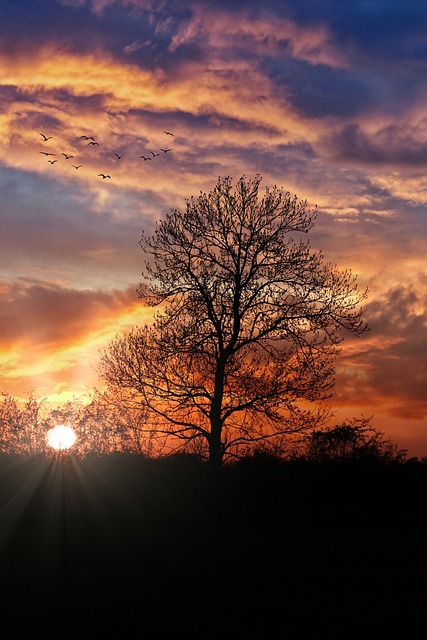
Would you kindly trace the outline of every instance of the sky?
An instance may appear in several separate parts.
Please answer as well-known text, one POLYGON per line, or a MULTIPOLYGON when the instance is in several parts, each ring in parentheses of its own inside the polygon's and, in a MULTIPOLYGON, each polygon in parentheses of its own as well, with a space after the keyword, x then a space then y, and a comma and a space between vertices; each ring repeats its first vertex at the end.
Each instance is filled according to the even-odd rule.
POLYGON ((212 190, 219 178, 262 175, 261 187, 280 187, 317 208, 317 220, 308 238, 314 250, 321 249, 327 262, 356 273, 360 289, 369 288, 362 313, 371 330, 358 338, 346 336, 336 363, 336 383, 330 405, 338 421, 365 418, 411 456, 427 457, 427 38, 427 3, 402 0, 253 0, 4 0, 0 10, 0 391, 22 399, 30 391, 56 405, 103 386, 96 373, 99 356, 115 336, 149 320, 152 314, 137 297, 144 257, 139 242, 142 232, 153 233, 156 222, 173 208, 184 210, 186 199, 212 190))

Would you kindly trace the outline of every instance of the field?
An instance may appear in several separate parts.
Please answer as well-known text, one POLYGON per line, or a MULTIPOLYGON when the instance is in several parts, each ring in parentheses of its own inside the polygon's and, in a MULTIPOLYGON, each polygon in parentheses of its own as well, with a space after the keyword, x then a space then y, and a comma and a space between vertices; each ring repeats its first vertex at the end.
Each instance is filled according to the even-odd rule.
POLYGON ((323 634, 349 639, 367 633, 405 637, 424 620, 427 600, 426 509, 427 469, 425 463, 403 463, 391 467, 352 465, 316 465, 251 461, 216 471, 191 459, 146 460, 130 456, 109 456, 84 460, 4 457, 0 463, 1 637, 26 637, 37 632, 47 638, 115 635, 121 638, 186 638, 195 640, 233 638, 304 638, 323 634))

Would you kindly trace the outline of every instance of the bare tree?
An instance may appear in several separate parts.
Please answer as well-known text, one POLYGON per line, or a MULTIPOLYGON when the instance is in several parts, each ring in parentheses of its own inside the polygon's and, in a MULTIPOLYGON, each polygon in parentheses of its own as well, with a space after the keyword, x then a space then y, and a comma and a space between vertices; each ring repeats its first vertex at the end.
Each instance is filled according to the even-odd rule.
POLYGON ((15 453, 23 455, 42 453, 46 447, 46 433, 49 420, 49 411, 45 397, 40 399, 35 396, 34 390, 30 389, 26 395, 25 399, 20 401, 4 391, 0 393, 0 453, 15 453))
POLYGON ((139 243, 146 257, 139 297, 158 309, 154 322, 133 328, 127 335, 117 337, 101 355, 99 372, 110 387, 127 389, 147 411, 147 426, 173 446, 204 455, 215 465, 265 442, 284 443, 290 434, 314 428, 322 413, 321 402, 329 397, 334 384, 334 361, 345 332, 358 336, 367 329, 358 306, 367 294, 359 291, 355 276, 324 261, 323 253, 313 251, 305 236, 313 226, 318 210, 309 209, 306 202, 275 186, 260 193, 261 176, 253 179, 240 178, 234 188, 231 178, 219 179, 211 192, 187 199, 184 213, 174 208, 158 223, 152 237, 143 232, 139 243))
POLYGON ((150 456, 152 452, 152 433, 145 430, 145 414, 139 402, 134 404, 125 389, 116 389, 114 394, 94 389, 90 397, 90 402, 85 406, 76 431, 86 450, 92 454, 107 454, 115 452, 136 454, 150 456))
POLYGON ((354 418, 343 423, 305 435, 303 442, 305 447, 301 457, 307 461, 320 463, 331 462, 353 462, 374 462, 389 463, 404 462, 406 458, 406 450, 399 448, 392 440, 379 430, 370 426, 371 418, 363 418, 358 419, 354 418))

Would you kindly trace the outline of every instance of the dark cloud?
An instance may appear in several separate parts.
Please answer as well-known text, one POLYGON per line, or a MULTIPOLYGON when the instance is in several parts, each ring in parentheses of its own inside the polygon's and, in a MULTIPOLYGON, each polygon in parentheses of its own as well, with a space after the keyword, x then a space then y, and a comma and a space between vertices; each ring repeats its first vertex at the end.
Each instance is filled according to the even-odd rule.
POLYGON ((325 148, 334 155, 337 159, 371 165, 392 165, 399 166, 406 165, 420 167, 427 163, 427 138, 423 132, 424 126, 393 124, 382 127, 375 133, 368 133, 357 123, 352 123, 344 126, 324 141, 325 148))
POLYGON ((293 106, 303 117, 312 118, 324 118, 328 116, 337 116, 341 118, 350 118, 357 114, 372 110, 382 97, 377 96, 378 91, 372 85, 371 80, 346 69, 333 68, 326 65, 315 65, 288 57, 279 63, 276 61, 268 66, 266 70, 273 81, 282 87, 287 97, 293 106))
MULTIPOLYGON (((265 57, 262 64, 266 73, 285 90, 294 107, 305 117, 320 118, 331 116, 350 118, 357 114, 363 115, 368 112, 378 112, 397 115, 412 107, 415 102, 423 98, 425 91, 424 77, 427 63, 427 46, 424 35, 424 28, 427 18, 427 7, 421 3, 394 3, 377 1, 368 3, 361 1, 347 3, 336 0, 328 2, 308 0, 304 2, 290 1, 284 3, 284 12, 303 27, 327 28, 328 41, 342 57, 342 64, 334 66, 309 62, 294 58, 291 48, 283 46, 283 56, 265 57)), ((274 19, 275 9, 270 5, 268 9, 274 19)))
MULTIPOLYGON (((178 3, 146 3, 118 2, 108 3, 104 10, 97 9, 99 3, 85 2, 63 2, 59 0, 21 0, 21 7, 6 4, 6 12, 2 6, 2 19, 0 25, 0 49, 18 57, 24 50, 36 53, 49 45, 57 50, 85 54, 96 52, 100 58, 107 53, 112 55, 116 60, 125 60, 140 64, 145 68, 155 68, 162 60, 167 61, 170 55, 166 49, 177 27, 191 15, 191 9, 186 9, 178 3)), ((196 49, 191 49, 186 55, 195 55, 196 49)))
POLYGON ((83 7, 77 11, 71 7, 60 5, 56 2, 40 0, 21 0, 17 2, 4 2, 2 6, 0 26, 0 50, 19 57, 23 52, 35 52, 50 42, 55 42, 61 47, 65 48, 77 40, 82 47, 88 49, 92 46, 90 40, 83 38, 87 28, 87 19, 94 24, 89 12, 83 7))
POLYGON ((27 93, 17 86, 7 85, 0 85, 0 113, 6 113, 11 103, 27 102, 28 98, 27 93))
POLYGON ((364 0, 355 0, 351 2, 343 2, 339 0, 288 0, 285 4, 290 15, 301 24, 328 24, 337 43, 355 57, 360 56, 364 59, 370 59, 374 66, 377 62, 387 60, 400 61, 402 57, 423 60, 427 60, 427 49, 424 28, 427 18, 427 6, 421 2, 390 2, 390 0, 375 0, 368 2, 364 0))

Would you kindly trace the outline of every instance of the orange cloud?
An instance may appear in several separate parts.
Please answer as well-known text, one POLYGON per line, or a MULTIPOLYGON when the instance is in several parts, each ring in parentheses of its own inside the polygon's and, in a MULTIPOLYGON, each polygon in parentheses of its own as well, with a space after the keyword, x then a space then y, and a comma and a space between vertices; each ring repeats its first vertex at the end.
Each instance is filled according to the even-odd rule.
POLYGON ((153 320, 153 310, 144 306, 143 302, 138 300, 134 290, 125 292, 97 292, 65 290, 59 287, 33 284, 24 284, 20 291, 16 291, 16 282, 9 292, 9 307, 0 317, 1 334, 0 355, 2 391, 25 393, 29 388, 37 387, 44 390, 70 377, 70 371, 75 371, 74 375, 85 381, 96 381, 96 373, 92 368, 96 364, 99 350, 106 347, 116 334, 128 330, 131 326, 153 320))

